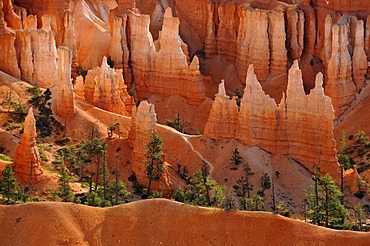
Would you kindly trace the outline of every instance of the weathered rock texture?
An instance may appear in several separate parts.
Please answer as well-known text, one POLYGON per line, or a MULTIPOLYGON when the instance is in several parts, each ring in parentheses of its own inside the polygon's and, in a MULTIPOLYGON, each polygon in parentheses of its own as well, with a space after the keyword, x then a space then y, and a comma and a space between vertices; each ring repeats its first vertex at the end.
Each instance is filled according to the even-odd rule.
POLYGON ((129 115, 125 109, 125 105, 124 103, 125 97, 129 97, 126 89, 126 95, 125 92, 125 88, 122 76, 122 70, 117 70, 110 68, 107 62, 107 58, 104 56, 101 67, 97 67, 93 69, 88 71, 84 87, 84 96, 87 101, 105 110, 124 115, 129 115))
MULTIPOLYGON (((148 164, 145 155, 147 151, 146 145, 151 141, 151 136, 156 130, 156 115, 154 105, 150 104, 146 101, 142 101, 137 109, 136 115, 132 119, 130 133, 131 137, 130 142, 134 138, 133 142, 134 144, 134 149, 133 149, 131 162, 132 166, 132 170, 136 175, 140 183, 145 186, 148 184, 148 179, 146 175, 146 167, 148 164)), ((172 185, 170 179, 168 171, 165 165, 165 172, 159 182, 153 182, 152 185, 153 189, 157 189, 165 192, 170 190, 172 185)))
POLYGON ((236 125, 238 118, 238 107, 235 98, 230 98, 226 93, 223 80, 219 85, 219 90, 215 97, 210 114, 209 119, 205 127, 205 133, 210 136, 214 136, 216 135, 220 138, 235 138, 236 125))
POLYGON ((72 53, 72 63, 75 67, 76 66, 77 60, 77 53, 75 35, 74 22, 74 18, 71 10, 66 10, 64 16, 64 30, 62 44, 64 46, 70 47, 69 48, 72 53))
POLYGON ((71 10, 73 11, 74 24, 76 41, 77 57, 78 62, 85 70, 90 69, 100 64, 104 56, 108 56, 110 47, 111 37, 108 18, 109 16, 110 7, 103 1, 98 2, 90 0, 83 1, 76 1, 74 6, 71 10))
POLYGON ((57 78, 57 55, 54 34, 51 30, 50 23, 50 18, 48 15, 44 15, 42 19, 43 25, 41 29, 36 29, 36 16, 29 16, 26 18, 25 29, 21 29, 13 31, 5 27, 1 29, 0 34, 4 37, 0 39, 3 43, 1 46, 0 51, 5 59, 0 65, 0 69, 7 73, 30 83, 34 85, 38 85, 45 88, 50 88, 55 85, 57 78))
POLYGON ((55 106, 56 114, 65 117, 72 116, 76 113, 74 96, 71 75, 72 53, 69 48, 61 45, 58 49, 58 83, 56 83, 55 89, 53 94, 55 95, 55 106))
POLYGON ((84 94, 84 83, 83 78, 81 75, 76 78, 75 83, 73 89, 76 94, 77 95, 83 99, 85 99, 84 94))
POLYGON ((168 8, 165 13, 162 31, 160 32, 158 41, 154 42, 152 36, 149 31, 149 26, 150 20, 148 15, 130 14, 129 19, 131 35, 130 34, 131 52, 131 63, 136 84, 138 96, 142 98, 146 98, 153 94, 165 96, 174 95, 179 95, 185 97, 189 103, 198 104, 205 99, 205 88, 203 83, 204 77, 200 74, 198 57, 194 57, 192 62, 189 64, 187 53, 187 47, 182 41, 178 33, 179 23, 179 19, 172 16, 172 11, 168 8))
POLYGON ((15 34, 12 30, 7 27, 7 24, 4 19, 3 7, 3 3, 1 0, 0 5, 0 57, 2 57, 2 61, 0 63, 0 70, 1 70, 13 76, 13 77, 20 78, 20 71, 18 66, 16 53, 14 45, 15 41, 15 34))
POLYGON ((328 58, 330 59, 325 61, 327 66, 327 83, 325 87, 325 93, 331 97, 333 101, 333 105, 337 116, 341 115, 348 107, 350 103, 354 100, 356 92, 360 90, 363 87, 367 70, 367 59, 364 44, 364 25, 362 20, 358 20, 355 16, 344 15, 340 17, 337 23, 333 25, 330 15, 326 15, 325 27, 326 31, 325 42, 330 48, 326 48, 324 58, 328 58))
POLYGON ((17 174, 26 182, 31 182, 36 183, 40 180, 40 176, 42 175, 43 171, 39 154, 36 144, 36 132, 35 119, 33 114, 33 110, 31 107, 30 109, 24 123, 24 130, 22 135, 21 140, 16 150, 13 163, 15 172, 17 174))
POLYGON ((176 8, 176 13, 185 24, 180 25, 180 32, 184 40, 194 44, 198 49, 204 49, 206 57, 221 55, 234 64, 241 81, 245 81, 246 73, 245 67, 254 63, 255 71, 261 84, 264 85, 265 81, 274 81, 275 77, 285 73, 291 60, 304 59, 303 65, 305 71, 309 71, 305 77, 305 90, 313 88, 311 73, 323 72, 327 81, 324 92, 332 98, 336 116, 341 115, 355 98, 355 94, 360 91, 364 83, 364 78, 367 68, 367 60, 370 60, 370 33, 368 25, 363 24, 370 12, 369 5, 366 1, 357 1, 353 4, 349 1, 327 1, 323 0, 311 1, 302 1, 297 8, 274 1, 231 1, 213 2, 205 0, 196 2, 190 6, 187 0, 177 0, 176 4, 170 5, 176 8), (316 66, 317 62, 321 66, 316 66))
POLYGON ((298 67, 297 60, 289 71, 288 86, 287 91, 280 104, 276 105, 275 100, 264 93, 251 65, 248 70, 244 94, 239 111, 237 111, 235 99, 230 100, 224 95, 222 87, 216 97, 204 133, 214 139, 235 138, 246 145, 256 145, 270 152, 290 155, 295 159, 311 170, 316 163, 323 173, 330 173, 334 178, 339 178, 339 169, 336 157, 335 141, 333 135, 333 129, 334 111, 329 97, 325 96, 322 88, 323 78, 322 74, 317 74, 315 87, 308 96, 304 94, 302 75, 298 67), (230 117, 230 112, 235 114, 230 117))
POLYGON ((114 67, 119 69, 123 67, 124 73, 123 71, 125 81, 128 86, 131 87, 132 77, 132 73, 131 69, 129 65, 129 58, 130 54, 128 46, 127 37, 127 21, 128 19, 126 14, 123 14, 122 17, 114 17, 111 23, 111 42, 110 49, 109 53, 110 57, 114 63, 114 67))

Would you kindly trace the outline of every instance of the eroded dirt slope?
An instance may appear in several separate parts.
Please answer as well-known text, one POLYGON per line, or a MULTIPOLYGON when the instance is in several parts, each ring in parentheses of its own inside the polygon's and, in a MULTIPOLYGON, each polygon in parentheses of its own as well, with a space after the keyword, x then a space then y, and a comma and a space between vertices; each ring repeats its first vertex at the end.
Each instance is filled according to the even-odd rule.
POLYGON ((315 226, 302 222, 263 212, 231 212, 207 208, 195 207, 163 199, 155 199, 136 202, 111 208, 96 208, 73 204, 57 203, 32 203, 24 205, 10 206, 0 206, 0 239, 1 245, 248 245, 370 245, 370 234, 345 231, 337 231, 315 226))

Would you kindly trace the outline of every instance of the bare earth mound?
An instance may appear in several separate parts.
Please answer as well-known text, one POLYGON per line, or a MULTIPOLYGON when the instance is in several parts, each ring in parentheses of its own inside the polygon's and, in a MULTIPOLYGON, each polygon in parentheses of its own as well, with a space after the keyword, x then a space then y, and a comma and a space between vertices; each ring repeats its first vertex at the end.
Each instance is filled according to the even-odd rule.
POLYGON ((316 226, 264 212, 229 212, 216 209, 195 207, 163 199, 155 199, 136 202, 111 208, 96 208, 73 204, 57 203, 35 203, 13 206, 0 206, 0 239, 1 245, 248 245, 370 245, 370 234, 345 231, 337 231, 316 226))

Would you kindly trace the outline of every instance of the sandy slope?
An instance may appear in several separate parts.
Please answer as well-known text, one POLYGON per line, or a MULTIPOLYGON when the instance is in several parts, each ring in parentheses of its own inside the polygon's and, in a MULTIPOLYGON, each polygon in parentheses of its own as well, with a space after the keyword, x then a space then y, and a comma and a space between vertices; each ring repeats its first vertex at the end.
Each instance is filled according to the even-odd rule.
POLYGON ((54 203, 37 203, 13 206, 0 206, 0 239, 1 245, 248 245, 370 245, 370 234, 345 231, 337 231, 323 228, 268 213, 258 212, 230 212, 213 209, 195 207, 162 199, 142 201, 105 209, 72 204, 54 203))

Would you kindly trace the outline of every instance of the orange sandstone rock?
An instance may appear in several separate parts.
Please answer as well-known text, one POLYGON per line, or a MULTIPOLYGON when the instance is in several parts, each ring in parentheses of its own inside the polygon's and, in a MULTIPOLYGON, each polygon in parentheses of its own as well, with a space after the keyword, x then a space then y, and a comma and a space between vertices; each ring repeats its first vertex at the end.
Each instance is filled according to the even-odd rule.
POLYGON ((97 67, 92 70, 89 70, 86 79, 84 87, 84 95, 86 100, 91 103, 103 109, 116 113, 124 115, 129 115, 125 109, 125 105, 121 98, 120 85, 120 80, 122 80, 122 70, 117 71, 109 67, 107 63, 107 58, 104 56, 101 67, 97 67))
POLYGON ((230 98, 226 93, 224 85, 224 80, 219 85, 219 90, 215 97, 209 117, 209 119, 206 124, 204 131, 206 135, 211 136, 217 136, 217 138, 234 138, 236 129, 236 125, 238 113, 238 109, 237 104, 235 98, 230 98))
POLYGON ((236 104, 235 100, 221 100, 217 95, 213 104, 210 116, 204 133, 214 139, 229 138, 234 138, 247 145, 256 145, 270 152, 289 155, 300 162, 310 170, 313 170, 313 165, 318 165, 323 173, 330 173, 334 178, 339 179, 339 167, 337 163, 335 143, 333 132, 334 111, 329 97, 325 96, 322 88, 323 78, 323 74, 318 74, 316 78, 316 86, 311 91, 309 95, 305 95, 303 85, 302 74, 298 66, 298 62, 296 60, 289 72, 287 91, 279 105, 276 105, 275 100, 264 93, 251 64, 248 70, 244 95, 241 101, 240 110, 226 111, 232 104, 236 104), (228 113, 236 111, 234 116, 229 116, 228 113), (230 118, 229 122, 230 126, 227 125, 226 117, 230 118))
POLYGON ((1 70, 13 76, 13 77, 20 78, 20 71, 18 66, 17 59, 16 51, 14 46, 15 40, 15 33, 8 28, 6 23, 4 19, 4 14, 2 10, 3 8, 3 3, 1 0, 0 5, 0 57, 2 57, 2 62, 0 62, 0 70, 1 70))
POLYGON ((56 83, 54 91, 55 99, 55 106, 56 114, 63 117, 72 116, 76 113, 75 104, 72 81, 71 76, 72 52, 69 48, 61 45, 58 49, 58 83, 56 83))
POLYGON ((77 95, 83 99, 85 99, 84 94, 84 83, 83 78, 81 75, 76 78, 75 83, 73 89, 73 90, 77 95))
POLYGON ((149 25, 150 21, 149 16, 131 13, 129 17, 130 29, 131 59, 131 63, 136 83, 137 94, 141 98, 146 98, 153 94, 165 96, 174 95, 179 95, 184 97, 192 104, 198 104, 205 99, 205 88, 203 83, 204 77, 200 74, 199 67, 199 61, 196 55, 189 65, 187 54, 178 33, 179 23, 179 19, 172 16, 172 12, 169 7, 165 13, 163 26, 162 30, 159 34, 159 39, 154 43, 151 35, 149 31, 149 25))
POLYGON ((40 179, 40 177, 44 171, 41 165, 41 162, 38 150, 36 144, 36 132, 35 119, 33 114, 33 110, 31 107, 30 109, 24 123, 24 130, 22 135, 21 140, 16 150, 13 163, 15 172, 17 174, 26 182, 30 182, 37 183, 40 179))
MULTIPOLYGON (((132 170, 136 175, 140 183, 145 186, 149 183, 146 174, 147 159, 145 158, 145 154, 147 151, 146 145, 151 141, 151 136, 156 130, 156 115, 154 105, 150 104, 146 101, 142 101, 137 109, 136 115, 132 119, 131 127, 130 132, 134 130, 134 133, 130 133, 130 140, 132 144, 132 138, 134 138, 133 144, 134 148, 132 153, 132 157, 131 161, 132 165, 132 170)), ((153 182, 152 185, 153 189, 157 189, 165 192, 166 193, 172 189, 172 184, 170 180, 169 175, 167 168, 168 164, 164 164, 165 171, 160 181, 158 182, 153 182)), ((165 158, 163 155, 163 161, 165 158)))

